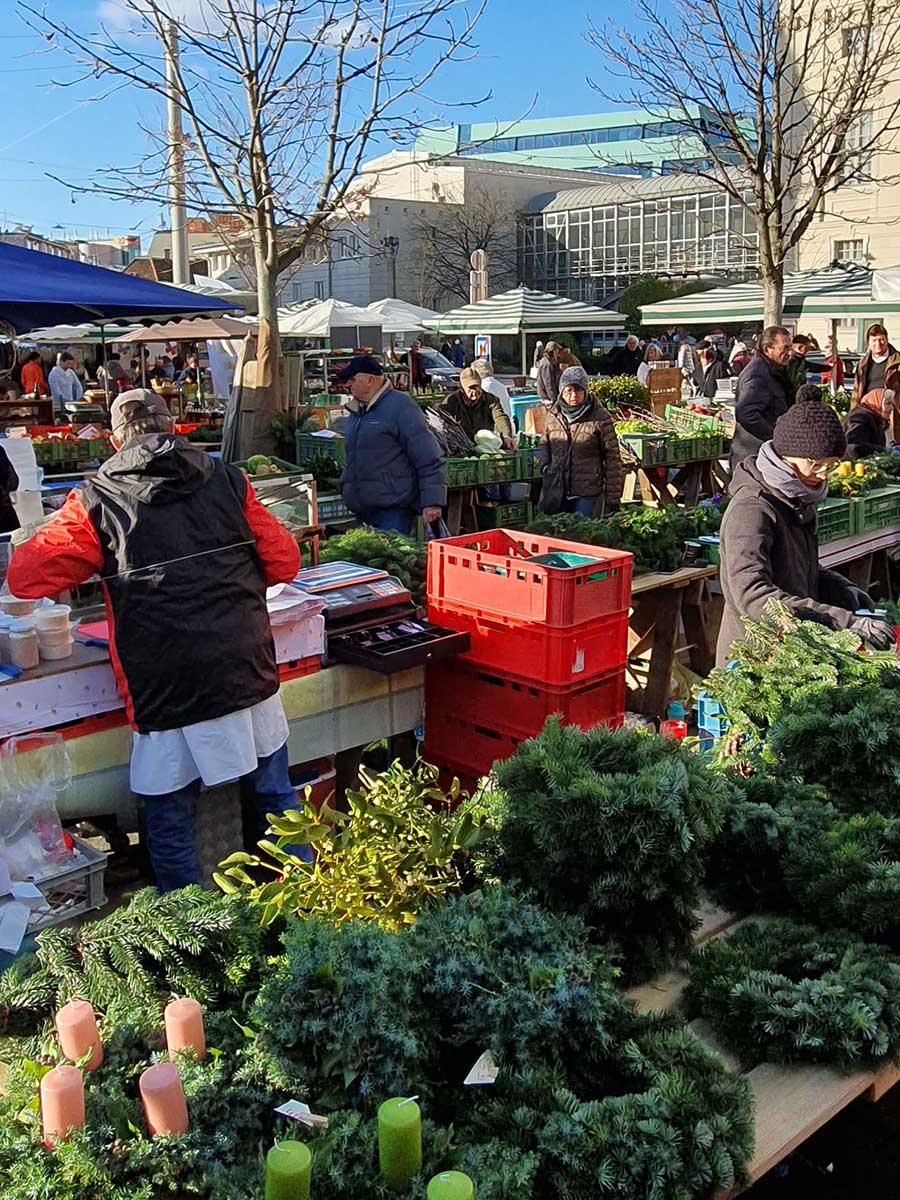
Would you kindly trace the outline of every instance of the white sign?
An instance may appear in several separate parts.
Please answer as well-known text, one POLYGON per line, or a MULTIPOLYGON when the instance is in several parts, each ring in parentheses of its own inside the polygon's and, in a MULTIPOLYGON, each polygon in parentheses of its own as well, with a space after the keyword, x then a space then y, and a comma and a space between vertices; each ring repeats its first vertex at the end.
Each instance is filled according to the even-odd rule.
POLYGON ((474 339, 474 355, 475 359, 491 359, 491 335, 476 335, 474 339))

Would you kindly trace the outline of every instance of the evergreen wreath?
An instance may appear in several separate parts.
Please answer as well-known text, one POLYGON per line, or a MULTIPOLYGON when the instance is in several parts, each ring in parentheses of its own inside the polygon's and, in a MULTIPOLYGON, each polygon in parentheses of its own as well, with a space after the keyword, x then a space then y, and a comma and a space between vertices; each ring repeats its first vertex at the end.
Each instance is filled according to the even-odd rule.
POLYGON ((762 1061, 805 1061, 876 1066, 896 1059, 900 1050, 900 961, 881 946, 865 944, 846 931, 825 931, 784 918, 763 924, 749 920, 729 936, 716 938, 694 953, 684 1003, 689 1018, 703 1017, 748 1067, 762 1061))
POLYGON ((729 783, 678 742, 643 733, 615 732, 599 727, 586 733, 551 717, 540 735, 522 744, 514 755, 495 768, 501 791, 494 796, 496 838, 486 842, 483 869, 529 890, 550 909, 580 915, 600 938, 616 945, 631 979, 645 977, 671 964, 690 949, 707 847, 722 826, 729 794, 729 783))

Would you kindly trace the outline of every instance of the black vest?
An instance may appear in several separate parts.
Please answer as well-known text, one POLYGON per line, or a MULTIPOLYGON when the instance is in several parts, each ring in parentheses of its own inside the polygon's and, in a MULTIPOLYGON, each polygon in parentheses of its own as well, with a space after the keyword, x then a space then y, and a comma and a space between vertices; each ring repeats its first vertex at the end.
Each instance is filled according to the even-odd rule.
POLYGON ((279 684, 266 601, 265 572, 243 507, 249 482, 238 472, 176 437, 156 434, 132 440, 83 488, 83 502, 104 550, 103 576, 114 629, 110 629, 128 693, 129 715, 140 733, 173 729, 222 716, 251 706, 275 694, 279 684))

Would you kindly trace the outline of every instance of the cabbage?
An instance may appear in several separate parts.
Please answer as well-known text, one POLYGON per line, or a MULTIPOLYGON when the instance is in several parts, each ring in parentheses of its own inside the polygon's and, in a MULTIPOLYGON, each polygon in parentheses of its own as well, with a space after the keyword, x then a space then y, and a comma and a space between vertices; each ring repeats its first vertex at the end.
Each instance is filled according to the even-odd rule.
POLYGON ((477 448, 481 452, 496 453, 501 451, 503 447, 503 443, 500 435, 491 430, 478 430, 474 436, 474 442, 477 448))

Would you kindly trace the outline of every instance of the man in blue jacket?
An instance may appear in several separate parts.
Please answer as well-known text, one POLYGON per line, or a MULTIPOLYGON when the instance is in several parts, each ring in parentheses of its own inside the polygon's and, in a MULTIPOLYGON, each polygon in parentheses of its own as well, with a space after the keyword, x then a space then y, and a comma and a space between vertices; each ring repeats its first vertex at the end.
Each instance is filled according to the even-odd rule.
POLYGON ((377 359, 368 355, 358 355, 333 378, 348 385, 351 398, 347 404, 349 415, 345 431, 346 465, 340 481, 344 502, 363 522, 379 529, 410 533, 416 515, 420 512, 426 525, 439 519, 447 498, 447 470, 444 455, 419 406, 410 396, 393 388, 377 359))

